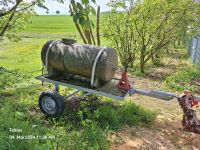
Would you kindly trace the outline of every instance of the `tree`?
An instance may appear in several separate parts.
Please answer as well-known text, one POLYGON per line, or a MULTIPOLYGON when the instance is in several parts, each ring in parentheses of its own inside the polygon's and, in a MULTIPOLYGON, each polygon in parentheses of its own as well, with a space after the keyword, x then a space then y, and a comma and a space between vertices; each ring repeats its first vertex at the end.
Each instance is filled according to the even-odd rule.
POLYGON ((187 13, 188 15, 187 14, 183 20, 182 19, 181 26, 173 33, 176 34, 176 38, 177 37, 175 41, 174 42, 174 46, 175 48, 178 44, 180 46, 181 44, 187 47, 188 47, 189 38, 190 39, 191 39, 197 36, 199 36, 200 31, 199 33, 200 19, 200 10, 199 5, 200 5, 198 1, 195 1, 198 3, 193 3, 190 10, 192 10, 192 13, 191 11, 187 13))
POLYGON ((137 46, 136 43, 137 37, 135 36, 134 27, 134 26, 131 20, 132 5, 132 1, 130 2, 129 7, 126 7, 125 3, 124 2, 120 2, 114 3, 114 1, 111 1, 108 5, 114 8, 111 12, 111 13, 106 16, 106 13, 104 17, 105 18, 103 26, 105 27, 104 30, 104 36, 111 41, 118 52, 120 59, 121 64, 125 67, 127 67, 129 64, 133 64, 135 58, 137 46), (118 7, 121 7, 125 9, 125 12, 116 11, 118 7))
POLYGON ((57 9, 56 14, 60 14, 60 11, 58 10, 57 9))
POLYGON ((46 10, 46 14, 48 15, 50 13, 49 10, 46 10))
POLYGON ((85 44, 92 44, 96 45, 96 42, 97 40, 97 44, 100 45, 99 25, 99 19, 100 11, 100 7, 98 7, 98 9, 97 14, 96 13, 96 11, 90 3, 92 3, 96 4, 96 2, 97 1, 93 0, 91 2, 88 0, 81 0, 81 2, 76 2, 75 0, 71 0, 69 6, 71 15, 73 18, 74 23, 82 39, 85 44), (92 14, 97 16, 97 31, 96 40, 95 39, 93 32, 94 26, 95 26, 93 22, 90 18, 91 13, 92 14))
POLYGON ((137 3, 137 4, 132 15, 132 19, 134 23, 136 33, 138 37, 138 45, 140 45, 140 69, 143 74, 145 70, 145 64, 150 60, 154 61, 155 59, 156 54, 158 54, 165 47, 169 46, 170 43, 177 39, 180 35, 174 34, 178 29, 184 28, 187 30, 188 25, 191 23, 191 18, 195 7, 197 7, 193 0, 182 0, 172 1, 162 0, 164 1, 156 0, 145 0, 145 1, 137 3))
MULTIPOLYGON (((178 38, 182 35, 176 33, 181 30, 187 33, 188 29, 188 26, 197 20, 199 14, 195 12, 199 7, 198 3, 193 2, 193 0, 179 0, 174 1, 162 0, 163 1, 157 0, 144 0, 142 1, 138 0, 136 1, 130 0, 131 4, 131 10, 129 16, 129 25, 126 27, 131 31, 132 31, 135 38, 132 39, 133 44, 132 49, 133 50, 136 49, 137 55, 140 61, 140 69, 143 74, 145 70, 145 64, 150 60, 155 61, 157 58, 157 54, 163 51, 164 47, 168 47, 170 43, 174 42, 178 38)), ((128 8, 124 0, 112 0, 112 4, 115 10, 120 7, 124 8, 125 11, 128 8)), ((132 50, 122 51, 124 49, 120 49, 122 56, 127 59, 126 55, 132 50)), ((108 30, 112 31, 114 29, 109 27, 110 23, 108 21, 108 30)), ((113 17, 113 13, 110 14, 111 18, 110 19, 116 19, 113 17)), ((118 24, 119 23, 115 24, 116 28, 120 29, 118 24)), ((112 37, 116 37, 116 35, 109 34, 112 37)), ((125 22, 126 19, 127 18, 121 17, 125 22)), ((122 21, 119 20, 120 25, 122 21)), ((117 35, 120 37, 122 35, 117 35)), ((125 42, 130 42, 129 40, 125 42)), ((124 12, 121 13, 124 14, 124 12)))
MULTIPOLYGON (((30 21, 31 16, 35 14, 33 7, 36 5, 45 9, 48 10, 48 8, 42 4, 46 1, 44 0, 35 0, 30 2, 26 0, 0 0, 0 40, 2 40, 4 36, 8 37, 9 39, 18 40, 20 39, 19 31, 20 33, 20 31, 25 29, 27 23, 31 22, 30 21)), ((56 1, 64 3, 63 2, 62 0, 58 0, 56 1)))
POLYGON ((10 39, 14 40, 16 41, 20 39, 20 37, 18 34, 19 32, 25 28, 25 23, 26 25, 29 21, 29 19, 34 13, 32 6, 35 4, 31 3, 28 3, 24 2, 21 0, 15 1, 17 2, 11 1, 5 1, 5 3, 4 4, 2 0, 0 2, 4 6, 0 12, 0 39, 4 39, 3 38, 4 35, 10 39), (11 7, 7 7, 12 4, 14 5, 11 7))

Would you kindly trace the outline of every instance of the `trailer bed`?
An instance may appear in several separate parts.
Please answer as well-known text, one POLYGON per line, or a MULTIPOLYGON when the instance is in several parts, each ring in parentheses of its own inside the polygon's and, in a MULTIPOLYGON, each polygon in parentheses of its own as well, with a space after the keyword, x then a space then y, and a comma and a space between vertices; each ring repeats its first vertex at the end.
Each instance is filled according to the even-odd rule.
POLYGON ((88 81, 86 81, 80 78, 76 79, 78 78, 75 76, 71 78, 67 79, 66 77, 46 77, 43 75, 39 75, 41 76, 37 76, 36 79, 41 80, 39 81, 51 83, 59 86, 60 85, 69 87, 74 88, 81 91, 85 91, 85 92, 102 96, 104 96, 118 100, 124 100, 127 95, 129 95, 128 92, 125 93, 121 91, 115 87, 119 80, 115 79, 113 79, 109 82, 106 83, 99 88, 94 89, 90 87, 90 82, 88 81))

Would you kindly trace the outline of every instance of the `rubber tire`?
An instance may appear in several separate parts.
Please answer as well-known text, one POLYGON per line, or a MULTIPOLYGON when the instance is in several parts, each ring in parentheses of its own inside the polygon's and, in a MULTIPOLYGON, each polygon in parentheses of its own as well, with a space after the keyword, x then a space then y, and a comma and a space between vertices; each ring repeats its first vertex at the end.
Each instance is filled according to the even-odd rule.
POLYGON ((65 106, 64 99, 57 91, 53 91, 50 90, 42 92, 39 98, 39 107, 41 111, 45 114, 50 117, 60 117, 63 113, 65 106), (43 98, 45 98, 43 97, 47 96, 51 97, 54 101, 56 105, 56 109, 57 108, 54 114, 50 114, 44 110, 43 106, 42 105, 43 98))

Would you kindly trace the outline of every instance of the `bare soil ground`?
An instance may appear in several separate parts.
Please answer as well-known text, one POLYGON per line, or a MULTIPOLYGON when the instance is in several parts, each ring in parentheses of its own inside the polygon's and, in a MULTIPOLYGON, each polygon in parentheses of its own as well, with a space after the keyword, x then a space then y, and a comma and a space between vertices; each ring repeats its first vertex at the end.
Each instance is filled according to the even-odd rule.
MULTIPOLYGON (((185 150, 200 150, 200 135, 189 132, 182 131, 181 121, 182 117, 182 111, 176 99, 169 101, 164 101, 160 100, 139 95, 135 95, 129 98, 137 104, 156 112, 157 116, 155 123, 150 127, 128 127, 125 129, 116 133, 110 133, 108 137, 112 143, 110 149, 113 150, 142 150, 140 149, 149 150, 174 150, 178 149, 185 150)), ((177 54, 176 57, 171 56, 164 59, 164 66, 154 69, 146 76, 142 77, 130 76, 130 80, 135 82, 135 87, 144 89, 148 90, 155 89, 164 89, 164 85, 163 81, 167 76, 176 72, 182 69, 187 66, 192 64, 187 60, 178 59, 178 57, 184 56, 181 54, 177 54)), ((198 118, 200 118, 200 108, 196 108, 198 118)))
POLYGON ((143 149, 147 150, 151 149, 156 150, 174 150, 178 149, 185 150, 196 150, 200 149, 200 145, 199 138, 200 140, 200 135, 195 134, 190 132, 185 132, 182 130, 180 121, 176 121, 169 121, 157 122, 150 128, 141 128, 131 127, 117 133, 114 133, 110 135, 110 139, 114 144, 109 148, 112 150, 139 150, 143 149))

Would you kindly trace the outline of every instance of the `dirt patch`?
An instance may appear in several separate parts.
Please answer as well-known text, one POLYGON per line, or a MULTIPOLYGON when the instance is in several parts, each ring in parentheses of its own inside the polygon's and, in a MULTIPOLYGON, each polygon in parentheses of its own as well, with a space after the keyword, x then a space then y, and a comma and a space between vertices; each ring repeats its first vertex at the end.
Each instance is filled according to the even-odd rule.
POLYGON ((180 121, 173 121, 171 122, 157 122, 150 128, 144 128, 146 127, 140 128, 134 127, 128 128, 113 135, 111 135, 112 139, 111 140, 113 143, 110 148, 112 150, 137 150, 144 149, 151 150, 149 149, 156 150, 174 150, 179 149, 183 150, 188 149, 195 150, 200 149, 200 145, 199 138, 200 140, 200 135, 189 132, 187 132, 183 131, 181 125, 180 121))

